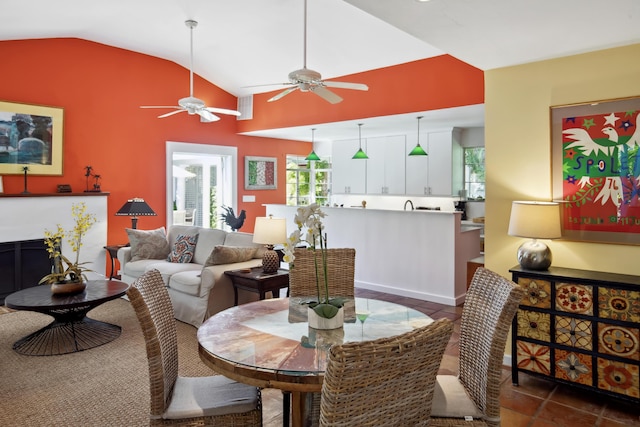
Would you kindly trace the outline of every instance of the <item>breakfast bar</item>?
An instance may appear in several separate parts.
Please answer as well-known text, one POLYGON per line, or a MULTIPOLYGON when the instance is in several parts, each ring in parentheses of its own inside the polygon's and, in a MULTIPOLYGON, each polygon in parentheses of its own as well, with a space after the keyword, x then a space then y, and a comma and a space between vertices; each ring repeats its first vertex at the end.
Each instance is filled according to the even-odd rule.
MULTIPOLYGON (((415 298, 450 305, 458 305, 463 302, 466 294, 466 275, 467 261, 480 256, 480 227, 466 226, 461 225, 461 213, 453 211, 419 210, 394 210, 359 208, 321 207, 326 216, 323 220, 328 239, 328 248, 356 248, 355 279, 356 287, 415 298)), ((296 227, 294 220, 297 206, 266 205, 266 214, 287 219, 287 233, 291 233, 296 227)))

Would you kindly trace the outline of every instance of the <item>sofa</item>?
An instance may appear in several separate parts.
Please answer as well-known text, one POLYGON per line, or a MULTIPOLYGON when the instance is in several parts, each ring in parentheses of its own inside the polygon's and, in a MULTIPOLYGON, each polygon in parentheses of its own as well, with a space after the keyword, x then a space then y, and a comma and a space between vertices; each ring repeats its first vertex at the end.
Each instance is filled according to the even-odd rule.
MULTIPOLYGON (((198 327, 210 316, 234 305, 234 297, 233 286, 229 277, 223 273, 228 270, 254 267, 262 265, 263 246, 253 243, 253 234, 181 225, 173 225, 166 234, 164 227, 154 230, 139 230, 127 229, 130 246, 119 249, 117 256, 120 266, 121 280, 130 284, 147 271, 157 269, 161 274, 170 296, 174 310, 176 319, 198 327)), ((238 304, 258 300, 258 294, 238 289, 238 304)))

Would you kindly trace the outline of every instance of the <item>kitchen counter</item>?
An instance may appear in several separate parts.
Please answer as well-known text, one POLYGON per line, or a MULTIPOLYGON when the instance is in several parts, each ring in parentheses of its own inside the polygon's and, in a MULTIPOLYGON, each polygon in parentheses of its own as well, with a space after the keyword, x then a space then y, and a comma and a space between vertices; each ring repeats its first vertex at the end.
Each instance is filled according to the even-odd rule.
MULTIPOLYGON (((466 262, 480 255, 480 227, 461 227, 461 212, 453 211, 418 210, 413 211, 339 207, 322 207, 326 215, 323 221, 328 238, 328 247, 338 248, 347 247, 356 249, 356 287, 369 289, 451 305, 457 305, 464 301, 466 290, 466 262)), ((287 219, 287 233, 297 228, 293 220, 298 207, 279 205, 266 205, 266 214, 287 219)))

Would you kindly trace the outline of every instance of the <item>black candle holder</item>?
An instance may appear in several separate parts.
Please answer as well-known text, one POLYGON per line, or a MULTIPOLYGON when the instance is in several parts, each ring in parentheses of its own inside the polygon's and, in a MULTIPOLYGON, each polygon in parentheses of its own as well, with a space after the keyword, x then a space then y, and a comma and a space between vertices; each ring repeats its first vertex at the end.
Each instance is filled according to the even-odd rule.
POLYGON ((28 166, 24 166, 22 169, 24 173, 24 192, 23 190, 22 194, 29 194, 29 192, 27 189, 27 177, 29 169, 29 167, 28 166))

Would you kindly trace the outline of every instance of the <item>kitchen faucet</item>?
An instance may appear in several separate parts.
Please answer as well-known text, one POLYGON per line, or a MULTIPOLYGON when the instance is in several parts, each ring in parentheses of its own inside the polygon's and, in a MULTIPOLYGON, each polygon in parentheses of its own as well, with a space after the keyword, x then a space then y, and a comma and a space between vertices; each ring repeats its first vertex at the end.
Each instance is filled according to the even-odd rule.
POLYGON ((404 207, 405 212, 407 208, 407 204, 408 202, 411 206, 411 210, 414 210, 414 206, 411 200, 409 199, 405 202, 404 207))

